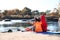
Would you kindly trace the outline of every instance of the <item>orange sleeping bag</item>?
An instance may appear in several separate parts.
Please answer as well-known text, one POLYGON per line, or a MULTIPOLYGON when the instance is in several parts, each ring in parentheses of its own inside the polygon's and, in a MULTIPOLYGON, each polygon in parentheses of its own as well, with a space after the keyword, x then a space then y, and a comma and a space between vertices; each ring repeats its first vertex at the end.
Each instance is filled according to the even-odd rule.
POLYGON ((42 22, 37 22, 39 21, 33 23, 35 24, 33 25, 35 28, 35 32, 43 32, 42 27, 42 22))

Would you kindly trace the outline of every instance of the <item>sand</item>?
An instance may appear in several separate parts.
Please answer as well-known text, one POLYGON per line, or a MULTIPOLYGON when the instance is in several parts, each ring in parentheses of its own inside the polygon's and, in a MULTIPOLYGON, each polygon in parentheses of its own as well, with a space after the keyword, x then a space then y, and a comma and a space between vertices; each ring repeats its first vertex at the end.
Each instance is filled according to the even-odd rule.
POLYGON ((11 33, 0 33, 0 40, 60 40, 60 35, 53 35, 43 34, 39 34, 32 32, 13 32, 11 33))

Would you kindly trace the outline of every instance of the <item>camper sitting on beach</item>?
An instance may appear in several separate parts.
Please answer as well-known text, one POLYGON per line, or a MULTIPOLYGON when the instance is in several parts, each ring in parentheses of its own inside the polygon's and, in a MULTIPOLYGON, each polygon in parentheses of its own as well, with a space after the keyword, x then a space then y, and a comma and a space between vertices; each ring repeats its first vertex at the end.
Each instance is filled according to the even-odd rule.
POLYGON ((42 21, 41 23, 40 18, 36 17, 38 18, 35 18, 35 22, 31 23, 30 22, 28 23, 33 24, 33 28, 32 28, 34 32, 43 32, 42 27, 42 21))

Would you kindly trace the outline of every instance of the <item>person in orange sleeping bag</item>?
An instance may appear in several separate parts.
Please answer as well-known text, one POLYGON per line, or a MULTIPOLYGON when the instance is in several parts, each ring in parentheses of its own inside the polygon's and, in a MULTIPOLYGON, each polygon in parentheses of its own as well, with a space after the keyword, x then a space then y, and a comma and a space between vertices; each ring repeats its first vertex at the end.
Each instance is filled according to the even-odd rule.
POLYGON ((35 23, 34 21, 33 26, 35 30, 33 31, 38 32, 43 32, 42 27, 42 22, 39 20, 41 19, 35 18, 35 23))
POLYGON ((42 14, 40 18, 41 18, 42 26, 43 32, 46 32, 47 30, 47 23, 45 17, 45 13, 44 12, 40 13, 42 14))

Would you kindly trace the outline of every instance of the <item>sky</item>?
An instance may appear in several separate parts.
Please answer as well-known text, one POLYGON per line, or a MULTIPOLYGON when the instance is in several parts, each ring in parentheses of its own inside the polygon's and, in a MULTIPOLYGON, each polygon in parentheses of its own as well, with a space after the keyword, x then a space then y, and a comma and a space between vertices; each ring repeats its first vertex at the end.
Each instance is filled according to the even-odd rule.
POLYGON ((0 0, 0 10, 8 10, 17 9, 21 10, 25 7, 27 7, 31 9, 33 10, 31 11, 36 10, 43 11, 47 10, 51 10, 57 7, 58 4, 60 0, 0 0))

